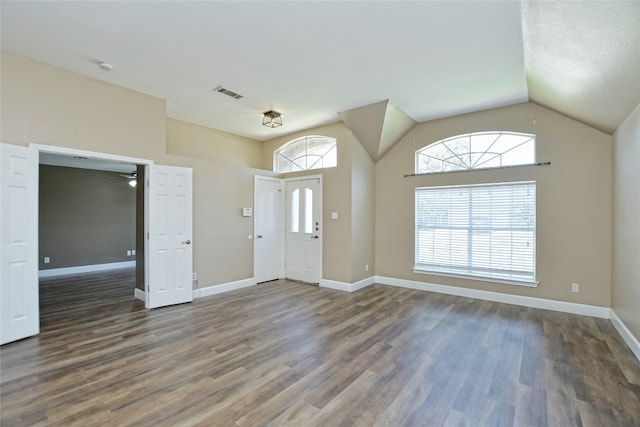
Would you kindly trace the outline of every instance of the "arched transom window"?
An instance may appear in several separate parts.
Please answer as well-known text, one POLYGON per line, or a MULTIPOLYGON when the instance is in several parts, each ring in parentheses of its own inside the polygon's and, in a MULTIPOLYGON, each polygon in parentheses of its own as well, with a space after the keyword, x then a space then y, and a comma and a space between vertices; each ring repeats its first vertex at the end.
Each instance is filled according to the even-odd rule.
POLYGON ((337 155, 336 138, 314 135, 297 138, 289 142, 274 152, 274 171, 282 173, 300 171, 333 167, 337 166, 337 155))
POLYGON ((535 135, 522 133, 493 131, 466 134, 448 138, 434 143, 416 152, 415 161, 415 173, 432 173, 489 168, 495 168, 531 164, 535 163, 535 135))

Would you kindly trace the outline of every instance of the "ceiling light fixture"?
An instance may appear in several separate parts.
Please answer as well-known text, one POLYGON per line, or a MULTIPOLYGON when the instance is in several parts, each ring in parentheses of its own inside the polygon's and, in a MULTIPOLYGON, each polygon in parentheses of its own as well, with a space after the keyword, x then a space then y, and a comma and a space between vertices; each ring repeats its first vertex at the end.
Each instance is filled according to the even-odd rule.
POLYGON ((278 127, 283 125, 282 120, 281 113, 278 112, 273 110, 268 111, 263 113, 264 115, 262 124, 265 126, 273 128, 278 127))

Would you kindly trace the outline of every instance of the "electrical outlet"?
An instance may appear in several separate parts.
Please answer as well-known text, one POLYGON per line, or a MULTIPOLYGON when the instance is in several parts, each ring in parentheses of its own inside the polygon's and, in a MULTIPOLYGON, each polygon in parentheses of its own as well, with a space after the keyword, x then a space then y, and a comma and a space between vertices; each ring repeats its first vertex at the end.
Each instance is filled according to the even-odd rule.
POLYGON ((44 257, 44 264, 46 264, 50 263, 50 257, 44 257))
POLYGON ((136 255, 136 250, 132 250, 131 252, 133 257, 134 256, 136 255))
POLYGON ((195 281, 197 280, 197 274, 198 273, 194 272, 192 274, 192 280, 195 281))
POLYGON ((127 252, 127 256, 131 256, 131 250, 128 250, 127 252))
POLYGON ((368 272, 369 271, 369 267, 367 263, 365 266, 365 271, 368 272))
POLYGON ((580 285, 577 283, 572 283, 571 288, 571 292, 576 293, 578 293, 580 290, 580 285))

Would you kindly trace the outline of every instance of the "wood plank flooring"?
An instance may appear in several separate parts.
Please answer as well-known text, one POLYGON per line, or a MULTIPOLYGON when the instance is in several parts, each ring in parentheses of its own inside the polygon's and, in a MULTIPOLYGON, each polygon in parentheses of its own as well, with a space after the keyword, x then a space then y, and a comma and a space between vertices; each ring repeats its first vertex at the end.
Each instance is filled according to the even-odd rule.
POLYGON ((196 300, 192 303, 149 311, 132 297, 135 275, 130 269, 102 275, 87 275, 47 280, 41 284, 41 335, 1 347, 1 426, 285 426, 640 426, 640 365, 607 320, 378 285, 351 294, 283 280, 196 300))

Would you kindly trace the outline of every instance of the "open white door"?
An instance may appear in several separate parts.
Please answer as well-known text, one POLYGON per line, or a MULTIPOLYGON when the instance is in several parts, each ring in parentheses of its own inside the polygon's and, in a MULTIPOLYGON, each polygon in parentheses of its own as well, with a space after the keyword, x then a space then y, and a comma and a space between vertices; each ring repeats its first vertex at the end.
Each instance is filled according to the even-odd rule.
POLYGON ((307 177, 294 178, 286 180, 286 224, 285 243, 286 260, 285 273, 287 278, 310 283, 319 283, 322 275, 322 226, 321 222, 322 212, 322 185, 321 176, 311 176, 307 177))
POLYGON ((283 180, 276 178, 259 176, 255 176, 254 181, 254 279, 258 283, 284 278, 284 201, 283 180))
POLYGON ((165 166, 152 164, 148 166, 148 263, 146 290, 146 308, 154 308, 193 301, 192 279, 193 261, 192 241, 192 170, 188 168, 165 166))
POLYGON ((38 334, 39 326, 38 249, 38 150, 12 145, 0 144, 0 265, 0 345, 38 334))

